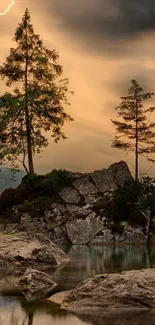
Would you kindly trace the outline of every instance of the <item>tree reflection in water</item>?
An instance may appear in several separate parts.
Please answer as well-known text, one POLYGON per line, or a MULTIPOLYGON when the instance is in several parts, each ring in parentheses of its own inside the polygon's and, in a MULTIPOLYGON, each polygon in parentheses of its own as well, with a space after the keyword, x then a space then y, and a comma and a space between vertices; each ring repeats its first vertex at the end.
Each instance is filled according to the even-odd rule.
POLYGON ((83 315, 79 316, 78 314, 78 318, 87 324, 96 325, 151 325, 155 324, 155 313, 147 312, 146 311, 144 312, 138 312, 136 313, 130 312, 123 313, 119 315, 114 315, 113 312, 111 314, 104 316, 101 317, 101 315, 91 316, 87 316, 83 315))
POLYGON ((150 247, 144 246, 114 246, 72 246, 68 252, 70 258, 70 262, 62 269, 57 269, 52 275, 53 279, 59 286, 60 291, 73 289, 77 284, 83 280, 96 274, 120 272, 126 270, 141 269, 146 268, 155 267, 155 246, 150 247))

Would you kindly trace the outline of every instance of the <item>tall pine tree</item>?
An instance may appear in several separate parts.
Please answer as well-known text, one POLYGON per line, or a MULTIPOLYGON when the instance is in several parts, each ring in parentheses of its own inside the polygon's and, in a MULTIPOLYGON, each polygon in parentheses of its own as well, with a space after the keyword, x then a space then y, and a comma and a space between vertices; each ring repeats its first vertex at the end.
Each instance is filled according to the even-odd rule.
POLYGON ((12 165, 17 167, 16 161, 22 161, 24 167, 28 173, 34 173, 33 155, 40 152, 42 148, 48 146, 48 140, 45 134, 49 130, 55 142, 66 138, 62 128, 65 122, 74 121, 65 111, 64 106, 69 105, 67 95, 69 93, 68 86, 68 79, 61 79, 60 77, 63 73, 63 68, 58 63, 59 56, 56 50, 50 50, 44 45, 39 35, 35 34, 31 22, 30 12, 27 8, 21 21, 17 28, 13 40, 17 44, 16 48, 11 48, 10 53, 5 62, 0 68, 0 75, 2 79, 6 79, 6 85, 14 88, 12 92, 7 92, 0 97, 0 158, 2 163, 9 161, 12 165), (27 159, 28 166, 27 168, 25 159, 27 159))
POLYGON ((130 152, 134 152, 135 156, 135 180, 138 180, 139 155, 140 155, 153 162, 155 161, 154 159, 150 158, 150 154, 153 154, 155 151, 155 123, 149 121, 146 114, 154 108, 144 108, 144 102, 151 98, 154 94, 149 92, 145 94, 142 88, 136 80, 131 80, 131 86, 128 90, 128 95, 120 98, 121 102, 117 108, 116 106, 117 115, 120 120, 111 120, 116 129, 116 134, 114 139, 112 142, 112 147, 130 152), (123 141, 122 138, 126 138, 123 141))

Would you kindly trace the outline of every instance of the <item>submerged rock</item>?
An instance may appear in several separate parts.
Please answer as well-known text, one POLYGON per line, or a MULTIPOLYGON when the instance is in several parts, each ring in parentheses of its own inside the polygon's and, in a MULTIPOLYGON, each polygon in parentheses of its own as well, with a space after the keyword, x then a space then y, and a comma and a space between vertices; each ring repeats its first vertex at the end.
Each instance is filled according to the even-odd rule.
POLYGON ((33 265, 33 267, 40 269, 44 269, 48 267, 55 266, 64 263, 68 262, 69 260, 68 256, 58 247, 51 241, 41 234, 29 235, 24 233, 20 234, 19 233, 15 235, 0 234, 0 267, 5 268, 7 267, 11 269, 19 267, 19 266, 26 267, 33 265))
POLYGON ((25 297, 26 300, 30 302, 46 297, 57 285, 52 279, 50 276, 43 272, 33 269, 30 268, 26 270, 24 274, 20 279, 17 285, 17 289, 18 288, 20 292, 22 292, 25 297))
POLYGON ((119 274, 109 274, 97 275, 93 277, 81 282, 62 302, 62 307, 69 310, 79 312, 92 313, 95 311, 126 310, 146 310, 155 307, 155 269, 147 269, 141 270, 126 271, 119 274))

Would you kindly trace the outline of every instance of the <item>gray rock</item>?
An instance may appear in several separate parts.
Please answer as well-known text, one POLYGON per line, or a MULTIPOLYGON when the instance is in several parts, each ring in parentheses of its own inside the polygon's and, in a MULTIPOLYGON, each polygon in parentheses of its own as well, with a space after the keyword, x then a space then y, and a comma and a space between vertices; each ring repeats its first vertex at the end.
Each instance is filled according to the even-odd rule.
POLYGON ((67 203, 76 204, 78 204, 80 200, 80 196, 77 191, 76 189, 69 188, 65 188, 60 192, 59 193, 60 197, 67 203))
MULTIPOLYGON (((107 229, 103 228, 102 232, 101 230, 102 234, 103 235, 99 234, 101 235, 97 235, 91 240, 90 244, 93 245, 98 245, 107 244, 114 243, 114 238, 115 238, 110 229, 107 229)), ((102 221, 104 222, 104 217, 102 221)))
POLYGON ((29 213, 24 213, 21 215, 19 229, 21 231, 26 231, 24 230, 31 231, 36 231, 36 226, 33 219, 30 215, 29 213))
POLYGON ((127 164, 125 163, 127 162, 121 161, 120 162, 112 164, 113 165, 109 166, 108 171, 111 171, 114 176, 117 187, 118 185, 122 185, 126 182, 125 181, 129 180, 133 180, 133 178, 127 164))
POLYGON ((46 210, 44 211, 45 219, 47 222, 50 221, 54 221, 55 217, 55 213, 54 215, 53 211, 49 210, 46 210))
POLYGON ((29 302, 35 301, 42 298, 46 297, 57 285, 52 279, 50 276, 43 272, 33 269, 30 268, 26 270, 24 274, 20 279, 17 285, 17 287, 22 294, 24 295, 26 300, 29 302))
POLYGON ((104 169, 100 169, 102 170, 94 171, 91 175, 91 176, 96 186, 99 190, 101 192, 114 191, 116 189, 116 185, 115 181, 114 176, 111 170, 104 169))
POLYGON ((66 206, 69 213, 72 214, 78 211, 79 207, 75 205, 67 204, 66 206))
POLYGON ((122 235, 116 235, 116 239, 114 239, 118 242, 123 242, 131 244, 146 244, 146 236, 143 232, 141 227, 134 227, 127 224, 127 222, 123 222, 125 223, 122 223, 124 227, 124 231, 122 235))
POLYGON ((70 178, 71 176, 72 180, 76 180, 83 177, 84 176, 88 174, 77 172, 70 172, 70 178))
POLYGON ((99 218, 95 218, 95 214, 93 211, 93 213, 88 216, 87 216, 85 220, 81 219, 78 219, 73 222, 70 222, 66 224, 67 233, 69 238, 71 241, 71 243, 76 245, 81 244, 86 244, 90 242, 101 229, 103 229, 103 223, 99 218))
POLYGON ((57 203, 53 203, 51 206, 51 210, 52 208, 54 212, 56 215, 64 214, 63 213, 67 212, 66 206, 62 204, 57 203))
MULTIPOLYGON (((114 243, 112 244, 121 244, 119 243, 126 244, 146 244, 146 236, 143 232, 141 227, 135 227, 128 225, 126 222, 122 223, 124 230, 122 234, 117 233, 113 234, 111 230, 111 229, 104 228, 100 233, 98 236, 98 234, 93 238, 95 239, 91 240, 90 244, 94 245, 98 244, 98 245, 114 243), (102 235, 101 233, 102 231, 102 235)), ((105 219, 104 216, 102 220, 104 223, 105 219)))
POLYGON ((92 210, 91 211, 90 206, 91 205, 87 204, 83 206, 78 209, 74 214, 74 216, 78 218, 80 217, 82 218, 88 215, 88 214, 91 215, 89 214, 93 213, 93 216, 96 217, 96 214, 92 212, 92 210))
POLYGON ((79 179, 74 182, 73 181, 73 186, 77 189, 80 194, 84 196, 88 194, 98 193, 98 189, 89 181, 88 177, 82 177, 84 178, 79 179))
POLYGON ((100 200, 100 198, 104 195, 99 194, 101 193, 97 193, 95 194, 91 194, 85 195, 84 199, 85 197, 85 202, 91 206, 92 207, 94 206, 92 205, 100 200))
POLYGON ((147 269, 143 270, 136 270, 123 272, 119 274, 109 274, 97 275, 82 282, 63 300, 62 307, 63 308, 81 313, 83 312, 90 313, 94 314, 94 311, 107 311, 130 310, 146 310, 155 307, 155 269, 147 269))

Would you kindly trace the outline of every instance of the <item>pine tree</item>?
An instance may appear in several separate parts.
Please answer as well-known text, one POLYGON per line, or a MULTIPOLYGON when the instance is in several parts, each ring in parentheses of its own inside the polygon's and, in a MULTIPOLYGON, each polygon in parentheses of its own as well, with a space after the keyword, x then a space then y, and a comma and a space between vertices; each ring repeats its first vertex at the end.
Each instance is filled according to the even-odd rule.
POLYGON ((155 130, 154 132, 155 123, 149 121, 147 117, 147 113, 152 111, 153 108, 144 108, 144 102, 151 98, 155 94, 150 92, 144 93, 143 89, 136 80, 131 80, 131 86, 128 90, 128 96, 121 97, 121 102, 117 108, 116 106, 117 115, 122 121, 115 120, 111 120, 116 129, 116 134, 114 139, 112 142, 112 147, 130 152, 134 152, 135 156, 135 180, 138 180, 139 155, 140 155, 153 162, 155 161, 154 159, 150 158, 150 154, 153 154, 155 151, 155 130), (122 137, 125 137, 124 141, 123 142, 122 137))
POLYGON ((42 148, 48 146, 48 140, 44 133, 51 130, 51 135, 56 143, 61 139, 67 139, 62 129, 65 122, 73 121, 69 114, 65 113, 64 105, 70 105, 67 98, 68 91, 68 79, 61 79, 60 77, 63 73, 63 68, 58 63, 59 56, 56 50, 50 50, 44 45, 39 35, 35 34, 31 20, 30 11, 26 9, 21 22, 16 29, 13 40, 17 44, 16 48, 11 48, 10 53, 5 62, 0 68, 0 75, 2 79, 6 79, 6 86, 13 88, 12 92, 5 92, 0 98, 0 155, 1 163, 5 163, 9 161, 12 165, 17 167, 16 162, 22 160, 23 165, 28 173, 34 173, 34 168, 33 157, 35 153, 40 153, 42 148), (27 157, 28 163, 27 168, 25 160, 27 157))

